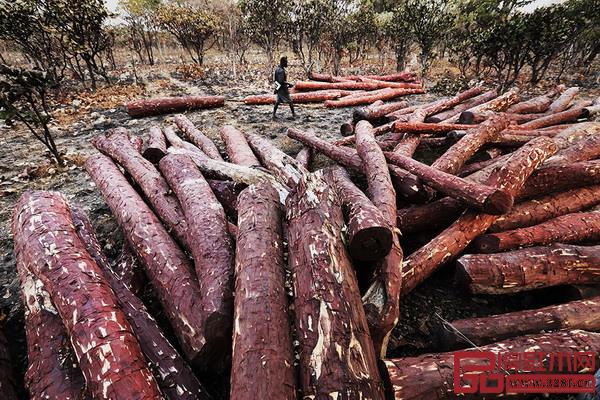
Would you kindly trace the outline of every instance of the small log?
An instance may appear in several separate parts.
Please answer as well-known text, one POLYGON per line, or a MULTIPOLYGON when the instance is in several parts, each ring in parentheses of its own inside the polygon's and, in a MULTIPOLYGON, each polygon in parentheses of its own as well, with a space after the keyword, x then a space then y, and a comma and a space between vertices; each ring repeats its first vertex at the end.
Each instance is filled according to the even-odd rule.
POLYGON ((532 226, 506 231, 482 235, 473 241, 473 246, 477 252, 484 253, 496 253, 502 251, 510 250, 521 247, 541 245, 549 244, 554 242, 567 243, 575 243, 585 241, 592 241, 600 239, 600 213, 596 211, 580 212, 563 215, 532 226))
POLYGON ((334 76, 330 74, 323 74, 312 71, 311 70, 308 74, 308 78, 312 80, 326 82, 334 82, 351 81, 351 79, 347 79, 343 77, 335 76, 334 76))
POLYGON ((237 221, 237 200, 240 190, 240 185, 239 185, 232 181, 214 180, 208 180, 208 183, 213 193, 221 205, 222 205, 226 215, 234 221, 237 221))
POLYGON ((443 101, 437 102, 435 104, 423 107, 424 121, 426 117, 434 115, 458 105, 476 96, 481 95, 484 90, 484 88, 480 86, 476 86, 459 93, 455 96, 451 98, 447 99, 443 101))
POLYGON ((188 118, 180 114, 173 117, 173 122, 176 124, 183 134, 184 138, 185 138, 196 146, 201 150, 209 157, 214 160, 223 161, 218 149, 212 140, 210 139, 199 130, 195 126, 188 118))
POLYGON ((124 241, 117 260, 112 268, 114 271, 128 288, 137 296, 141 294, 147 282, 147 279, 142 268, 128 242, 124 241))
POLYGON ((401 81, 412 82, 417 80, 417 76, 416 73, 407 71, 403 71, 385 75, 365 75, 364 77, 368 79, 373 79, 381 81, 396 82, 401 81))
POLYGON ((589 331, 600 331, 600 297, 594 297, 589 299, 574 301, 562 304, 545 307, 539 309, 519 311, 485 317, 463 319, 452 321, 450 329, 439 329, 436 340, 441 343, 444 348, 466 347, 474 344, 479 346, 523 335, 566 329, 581 329, 589 331), (468 339, 469 343, 465 342, 464 337, 468 339), (458 330, 460 335, 455 334, 458 330))
POLYGON ((451 131, 458 130, 465 130, 473 128, 473 125, 455 124, 443 124, 419 122, 398 122, 398 121, 393 124, 392 130, 395 132, 416 133, 429 133, 436 134, 447 133, 451 131))
POLYGON ((354 271, 340 234, 344 222, 340 202, 323 178, 322 171, 304 175, 287 200, 287 211, 289 254, 289 263, 292 273, 295 297, 294 302, 296 336, 299 342, 299 385, 304 397, 326 398, 343 390, 348 398, 384 399, 384 393, 377 366, 377 359, 371 340, 354 271))
POLYGON ((204 339, 197 333, 203 331, 203 325, 199 313, 200 289, 192 267, 183 251, 176 244, 154 214, 128 183, 115 164, 107 157, 97 154, 88 158, 85 168, 109 207, 152 284, 188 360, 193 361, 203 347, 204 339))
POLYGON ((476 106, 469 109, 468 111, 475 113, 485 111, 497 111, 495 112, 504 111, 507 109, 513 104, 518 103, 520 89, 515 87, 495 98, 485 103, 476 106))
POLYGON ((126 104, 127 111, 130 116, 137 117, 145 117, 170 113, 218 107, 224 106, 225 101, 225 97, 221 96, 182 96, 180 97, 169 97, 145 99, 134 101, 126 104))
POLYGON ((519 199, 525 199, 537 197, 541 195, 569 190, 575 188, 593 185, 600 184, 600 161, 594 160, 592 161, 577 162, 570 164, 565 164, 545 167, 534 173, 530 178, 519 195, 519 199))
POLYGON ((457 262, 457 270, 456 281, 467 286, 473 293, 482 294, 494 294, 515 293, 545 287, 570 284, 598 284, 600 280, 600 246, 579 246, 555 243, 545 247, 536 247, 495 254, 475 255, 464 255, 457 262))
POLYGON ((487 102, 497 97, 499 93, 495 89, 483 93, 477 96, 457 105, 450 109, 430 116, 425 119, 425 122, 434 123, 445 122, 449 122, 462 113, 462 112, 479 105, 487 102))
POLYGON ((160 127, 156 126, 152 126, 149 130, 148 134, 149 138, 145 148, 142 154, 146 159, 155 164, 159 162, 161 158, 165 155, 167 146, 165 138, 160 127))
POLYGON ((499 217, 489 229, 490 232, 499 232, 536 225, 540 223, 562 215, 579 212, 600 203, 600 185, 595 185, 546 196, 517 204, 512 208, 510 212, 499 217))
POLYGON ((211 397, 197 379, 189 366, 185 361, 168 341, 154 319, 148 312, 142 301, 135 295, 111 268, 108 261, 103 253, 88 216, 83 210, 77 207, 71 206, 71 216, 78 235, 88 253, 101 269, 105 279, 114 292, 125 315, 139 341, 141 349, 152 367, 152 371, 161 391, 169 400, 198 399, 210 400, 211 397))
POLYGON ((399 97, 414 94, 420 94, 425 93, 425 90, 421 88, 410 89, 394 88, 390 88, 375 95, 366 94, 365 96, 347 99, 331 100, 325 101, 325 106, 330 108, 345 107, 353 106, 372 103, 378 100, 390 100, 399 97))
MULTIPOLYGON (((320 103, 329 100, 337 99, 343 96, 347 92, 340 90, 319 90, 319 91, 299 93, 291 93, 290 96, 294 103, 320 103)), ((259 95, 248 96, 243 99, 245 105, 268 105, 276 103, 276 95, 267 94, 263 95, 259 95)))
POLYGON ((572 87, 567 89, 549 106, 548 111, 549 114, 553 114, 561 112, 567 110, 571 104, 573 100, 579 92, 579 87, 572 87))
POLYGON ((146 364, 138 342, 101 270, 86 251, 73 226, 67 201, 60 194, 51 192, 26 192, 19 201, 13 216, 13 231, 16 254, 24 265, 43 282, 67 330, 90 393, 94 398, 109 399, 135 398, 140 399, 162 399, 159 388, 146 364))
POLYGON ((307 146, 303 146, 301 150, 297 153, 296 157, 295 157, 298 164, 303 168, 308 171, 313 157, 313 152, 312 148, 307 146))
MULTIPOLYGON (((410 400, 431 399, 457 399, 454 376, 455 368, 455 352, 424 354, 418 356, 384 360, 384 366, 385 370, 384 379, 387 383, 389 398, 410 400)), ((501 355, 531 353, 543 354, 546 359, 551 354, 561 354, 570 355, 583 349, 596 349, 600 344, 600 334, 577 330, 523 336, 472 349, 475 352, 491 352, 499 358, 501 355)), ((486 358, 477 358, 478 353, 474 353, 475 358, 462 361, 470 366, 474 367, 478 366, 483 369, 491 362, 486 358)), ((493 371, 499 370, 493 367, 493 371)))
POLYGON ((558 95, 565 90, 564 85, 558 85, 547 93, 543 95, 524 101, 520 102, 509 107, 506 111, 509 113, 521 114, 536 113, 542 113, 548 110, 553 101, 552 99, 558 95))
POLYGON ((113 134, 109 139, 102 135, 98 135, 93 139, 93 143, 96 148, 119 163, 140 187, 156 213, 165 224, 168 229, 172 231, 179 242, 185 244, 187 239, 187 225, 180 206, 170 189, 167 183, 153 164, 144 158, 131 145, 125 134, 113 134))
POLYGON ((478 124, 491 118, 495 116, 503 116, 515 124, 521 124, 525 122, 528 122, 541 117, 545 114, 521 114, 504 112, 488 111, 476 112, 466 111, 461 113, 459 117, 457 122, 460 124, 478 124))
POLYGON ((204 346, 197 358, 201 359, 202 368, 222 371, 226 366, 226 360, 230 347, 233 307, 233 292, 234 247, 227 228, 227 221, 224 210, 214 195, 210 187, 192 160, 184 155, 169 154, 161 160, 159 165, 163 174, 178 198, 188 222, 189 242, 198 281, 201 282, 200 289, 199 309, 203 320, 203 329, 196 333, 204 338, 204 346))
POLYGON ((235 399, 274 399, 291 400, 296 399, 296 384, 292 343, 284 278, 284 249, 282 233, 282 215, 277 192, 269 184, 262 183, 246 188, 239 196, 239 220, 235 264, 235 329, 233 333, 233 350, 230 398, 235 399))
POLYGON ((332 90, 332 89, 343 90, 360 90, 373 91, 386 88, 403 89, 422 89, 422 84, 399 82, 391 82, 372 80, 360 82, 352 81, 335 82, 303 81, 298 81, 294 86, 296 90, 301 91, 332 90))
POLYGON ((584 119, 589 117, 589 114, 586 108, 582 107, 578 107, 557 113, 552 114, 527 122, 518 126, 521 128, 526 129, 537 129, 541 128, 555 125, 567 122, 575 121, 579 119, 584 119))
MULTIPOLYGON (((497 216, 469 210, 463 214, 448 228, 438 235, 427 244, 406 258, 403 267, 403 281, 402 294, 408 293, 429 276, 441 265, 456 257, 474 238, 485 232, 497 218, 497 216)), ((516 196, 531 173, 551 155, 556 152, 557 147, 550 138, 538 137, 522 147, 514 153, 504 167, 498 169, 485 183, 490 186, 502 189, 512 196, 516 196)))
POLYGON ((366 107, 357 108, 353 110, 353 121, 357 122, 361 120, 366 120, 372 122, 382 118, 391 113, 408 107, 408 101, 397 101, 393 102, 384 104, 376 104, 376 102, 366 107))

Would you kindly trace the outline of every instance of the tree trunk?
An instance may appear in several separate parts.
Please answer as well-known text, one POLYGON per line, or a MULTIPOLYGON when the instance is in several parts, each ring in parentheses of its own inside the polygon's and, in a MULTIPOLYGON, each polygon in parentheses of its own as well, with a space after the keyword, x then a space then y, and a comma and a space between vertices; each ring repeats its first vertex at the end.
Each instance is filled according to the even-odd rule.
MULTIPOLYGON (((303 93, 291 93, 290 96, 294 103, 319 103, 324 101, 337 99, 343 96, 344 91, 340 90, 322 90, 303 93)), ((266 94, 268 95, 256 95, 248 96, 243 99, 245 105, 267 105, 276 103, 276 95, 266 94)))
POLYGON ((194 124, 186 117, 182 114, 174 116, 173 121, 181 131, 184 137, 185 138, 196 146, 201 150, 209 157, 214 160, 223 161, 218 149, 212 140, 210 139, 194 126, 194 124))
POLYGON ((173 232, 176 238, 180 243, 187 244, 187 225, 180 206, 167 183, 153 164, 136 151, 130 143, 126 135, 121 133, 116 133, 107 138, 103 135, 97 135, 93 140, 94 146, 103 153, 118 162, 139 186, 156 213, 165 224, 167 228, 173 232))
POLYGON ((161 399, 160 391, 145 362, 138 342, 101 270, 86 251, 73 226, 67 201, 59 194, 48 192, 28 192, 22 196, 16 207, 13 220, 13 230, 15 249, 18 259, 40 278, 51 297, 72 341, 74 350, 91 395, 99 399, 120 399, 125 398, 148 399, 161 399))
POLYGON ((523 114, 534 113, 542 113, 548 110, 553 101, 552 99, 557 95, 564 91, 565 89, 564 85, 558 85, 547 93, 541 96, 536 97, 513 105, 509 107, 506 111, 509 113, 523 114))
POLYGON ((224 125, 220 131, 220 135, 225 144, 227 154, 230 162, 236 164, 248 167, 259 166, 261 165, 249 146, 243 133, 230 125, 224 125))
POLYGON ((126 104, 128 114, 133 117, 145 117, 164 114, 216 107, 220 107, 224 105, 225 97, 221 96, 184 96, 180 97, 171 97, 147 99, 139 100, 126 104))
POLYGON ((197 379, 189 366, 168 341, 154 319, 148 312, 142 301, 130 290, 117 273, 112 270, 95 235, 92 224, 88 216, 81 208, 71 206, 71 216, 77 233, 86 250, 100 268, 107 282, 115 294, 121 307, 139 342, 142 350, 152 368, 156 380, 163 394, 170 400, 189 399, 202 399, 209 400, 211 397, 197 379))
POLYGON ((247 188, 239 195, 239 230, 236 247, 235 314, 235 329, 233 335, 233 350, 230 398, 235 399, 296 399, 296 380, 286 293, 284 285, 284 249, 282 233, 282 213, 276 190, 266 183, 261 183, 247 188))
POLYGON ((152 126, 149 130, 148 135, 148 141, 146 147, 143 152, 144 158, 155 164, 159 162, 165 155, 167 146, 165 138, 160 127, 156 126, 152 126))
POLYGON ((579 92, 579 87, 571 87, 563 92, 548 108, 548 114, 555 114, 567 110, 575 97, 579 92))
POLYGON ((600 280, 600 246, 579 246, 555 243, 545 247, 536 247, 495 254, 464 255, 457 262, 456 281, 468 287, 473 293, 482 294, 497 294, 514 293, 546 287, 571 284, 598 284, 600 280))
POLYGON ((186 256, 169 235, 155 215, 128 183, 115 164, 106 157, 98 154, 89 157, 86 163, 86 169, 121 227, 127 240, 143 267, 157 294, 166 315, 170 322, 188 360, 195 361, 204 344, 204 338, 197 333, 203 331, 203 324, 199 312, 200 289, 192 268, 186 256))
POLYGON ((308 171, 313 157, 313 152, 312 148, 307 146, 303 146, 301 150, 297 153, 296 157, 295 157, 298 164, 303 168, 308 171))
POLYGON ((287 201, 288 241, 289 245, 289 265, 292 271, 295 297, 294 301, 296 336, 299 342, 299 385, 304 397, 325 398, 337 396, 342 389, 346 398, 384 399, 383 386, 378 372, 376 355, 372 345, 356 279, 353 268, 340 235, 344 223, 340 202, 323 178, 322 171, 305 175, 287 201))
POLYGON ((226 366, 226 359, 230 348, 233 307, 233 281, 234 247, 227 229, 227 221, 224 210, 214 195, 209 185, 191 159, 184 155, 167 154, 160 163, 160 169, 179 200, 188 223, 189 241, 198 280, 201 284, 199 304, 203 321, 203 330, 197 333, 204 337, 205 342, 202 350, 198 357, 202 359, 202 369, 222 371, 226 366))
POLYGON ((564 191, 585 186, 600 184, 600 160, 594 160, 592 161, 577 162, 570 164, 565 164, 545 167, 535 172, 528 181, 519 195, 518 199, 527 199, 551 193, 564 191))
POLYGON ((307 81, 297 81, 294 88, 299 91, 333 90, 331 89, 344 90, 361 90, 372 91, 385 88, 404 89, 422 89, 422 85, 420 84, 400 82, 393 82, 370 80, 359 82, 351 81, 335 82, 331 83, 329 82, 307 81))
POLYGON ((392 130, 395 132, 399 132, 419 134, 423 133, 432 134, 448 133, 448 132, 456 130, 463 130, 472 129, 473 125, 457 124, 436 123, 412 122, 404 122, 396 121, 393 125, 392 130))
POLYGON ((425 121, 431 123, 448 122, 452 120, 457 116, 461 114, 462 112, 474 107, 485 103, 499 96, 497 90, 492 90, 483 93, 475 97, 457 105, 450 109, 430 116, 425 119, 425 121))
POLYGON ((385 104, 379 104, 375 105, 376 102, 366 107, 355 108, 353 111, 353 121, 357 122, 361 120, 366 120, 370 122, 375 122, 382 118, 391 113, 408 107, 408 101, 398 101, 385 104))
POLYGON ((378 100, 390 100, 399 97, 414 94, 420 94, 425 93, 425 89, 415 89, 389 88, 389 90, 382 91, 377 94, 373 95, 367 93, 363 96, 346 99, 330 100, 325 101, 325 106, 331 108, 346 107, 372 103, 378 100))
MULTIPOLYGON (((497 112, 504 111, 514 104, 519 101, 519 88, 513 88, 505 93, 486 102, 475 106, 468 109, 463 112, 480 113, 486 111, 495 111, 497 112)), ((447 123, 456 122, 459 118, 456 116, 442 121, 441 122, 447 123)))

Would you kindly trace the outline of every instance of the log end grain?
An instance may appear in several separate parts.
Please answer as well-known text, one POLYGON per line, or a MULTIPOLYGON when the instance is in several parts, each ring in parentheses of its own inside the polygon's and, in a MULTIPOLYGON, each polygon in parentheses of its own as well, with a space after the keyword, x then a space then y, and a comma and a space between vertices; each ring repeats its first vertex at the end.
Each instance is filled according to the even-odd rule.
POLYGON ((476 252, 481 253, 495 253, 499 251, 500 240, 497 236, 490 234, 480 236, 474 240, 472 245, 476 252))
POLYGON ((351 257, 355 260, 362 261, 373 261, 381 259, 389 253, 392 245, 392 231, 386 227, 382 226, 374 226, 358 231, 352 238, 348 246, 351 257))
POLYGON ((514 197, 505 191, 503 190, 497 190, 488 196, 483 205, 483 210, 487 213, 497 215, 504 214, 510 211, 513 205, 514 201, 514 197))

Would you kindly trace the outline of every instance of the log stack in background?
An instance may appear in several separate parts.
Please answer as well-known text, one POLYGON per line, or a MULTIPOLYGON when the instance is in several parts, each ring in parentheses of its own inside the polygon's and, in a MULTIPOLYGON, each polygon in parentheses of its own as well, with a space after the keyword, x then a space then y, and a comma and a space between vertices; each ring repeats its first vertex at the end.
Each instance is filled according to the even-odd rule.
MULTIPOLYGON (((58 193, 40 192, 26 193, 15 209, 13 231, 26 311, 29 363, 26 385, 33 399, 57 396, 111 399, 134 398, 203 399, 224 397, 210 389, 215 375, 228 378, 231 399, 280 398, 451 398, 452 371, 439 365, 452 365, 451 353, 426 354, 414 357, 387 359, 389 336, 400 319, 401 299, 443 266, 456 272, 456 282, 476 294, 512 293, 555 285, 600 284, 600 212, 592 208, 600 204, 600 123, 582 122, 595 108, 575 99, 578 89, 559 86, 543 95, 526 100, 516 87, 504 93, 476 87, 422 105, 392 100, 400 91, 422 90, 413 74, 401 73, 388 76, 339 77, 311 74, 312 81, 298 83, 296 95, 330 100, 329 105, 362 105, 349 114, 350 136, 332 142, 293 127, 287 134, 304 145, 295 158, 276 148, 269 140, 238 127, 224 126, 220 132, 225 153, 187 117, 179 115, 148 130, 146 144, 122 128, 96 137, 93 141, 100 153, 89 157, 85 167, 111 210, 125 238, 123 257, 113 266, 105 259, 86 214, 58 193), (155 322, 140 297, 140 269, 149 281, 166 318, 155 322), (311 172, 311 159, 321 153, 338 165, 311 172), (415 249, 413 232, 426 239, 415 249), (69 355, 69 363, 60 363, 62 353, 69 355)), ((572 350, 581 345, 599 346, 597 298, 500 315, 461 320, 442 327, 433 341, 441 351, 475 345, 520 350, 541 339, 540 351, 572 350)))

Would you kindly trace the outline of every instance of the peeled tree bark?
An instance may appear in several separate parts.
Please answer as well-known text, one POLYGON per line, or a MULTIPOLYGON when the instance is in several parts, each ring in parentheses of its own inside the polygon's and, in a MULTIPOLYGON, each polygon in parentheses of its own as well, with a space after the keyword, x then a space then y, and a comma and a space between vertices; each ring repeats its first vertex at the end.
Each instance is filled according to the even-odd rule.
POLYGON ((160 391, 145 362, 138 342, 101 270, 86 251, 73 226, 67 201, 59 194, 50 192, 27 192, 21 198, 16 207, 13 219, 13 230, 15 249, 18 259, 33 273, 41 279, 53 302, 67 330, 91 395, 99 399, 121 399, 125 398, 148 399, 161 399, 160 391))
POLYGON ((260 163, 247 142, 243 133, 231 125, 224 125, 220 131, 220 135, 225 144, 227 154, 230 162, 236 164, 248 167, 256 166, 260 166, 260 163))
POLYGON ((466 101, 459 104, 448 110, 427 117, 425 121, 430 123, 449 122, 462 113, 462 112, 479 105, 487 102, 499 96, 497 90, 492 90, 483 93, 466 101))
MULTIPOLYGON (((290 96, 294 103, 320 103, 329 100, 333 100, 342 97, 345 93, 345 91, 339 90, 319 90, 319 91, 299 93, 291 93, 290 96)), ((267 94, 263 95, 259 95, 248 96, 243 99, 245 105, 268 105, 276 103, 276 95, 267 94)))
POLYGON ((385 399, 384 392, 377 365, 377 359, 371 340, 355 274, 340 234, 344 223, 340 202, 333 189, 325 182, 322 171, 304 176, 287 200, 287 211, 289 254, 289 265, 293 275, 296 336, 299 342, 299 385, 305 398, 334 398, 341 395, 350 399, 366 398, 371 399, 385 399))
POLYGON ((392 184, 385 156, 379 147, 372 132, 372 126, 366 121, 360 121, 357 125, 357 151, 363 162, 368 185, 369 194, 374 206, 380 210, 387 226, 392 230, 392 245, 389 253, 375 268, 373 278, 368 289, 363 298, 363 303, 375 350, 382 358, 386 355, 389 337, 399 318, 399 303, 401 284, 401 269, 403 254, 397 235, 393 228, 393 224, 396 219, 396 194, 392 184))
POLYGON ((341 90, 364 90, 371 91, 385 88, 406 89, 422 89, 422 84, 399 82, 389 82, 385 81, 367 80, 369 81, 358 82, 352 81, 336 82, 300 81, 296 82, 294 88, 299 91, 305 91, 328 90, 334 89, 341 90))
POLYGON ((457 262, 457 282, 466 286, 475 294, 497 294, 514 293, 546 287, 570 284, 596 284, 600 282, 600 246, 579 246, 555 243, 545 247, 536 247, 495 254, 475 255, 464 255, 457 262))
MULTIPOLYGON (((440 353, 425 354, 418 356, 384 360, 386 373, 384 379, 388 383, 390 398, 410 400, 429 399, 457 399, 454 386, 454 370, 460 366, 454 365, 455 352, 440 353)), ((493 352, 498 356, 506 354, 519 354, 525 352, 537 352, 542 353, 546 356, 551 353, 570 354, 588 349, 597 349, 600 345, 600 334, 578 330, 570 330, 551 333, 523 336, 472 349, 478 352, 493 352)), ((482 367, 491 362, 485 358, 477 360, 469 360, 468 365, 478 365, 482 367)))
POLYGON ((195 126, 188 118, 181 114, 174 117, 173 121, 181 131, 183 135, 188 141, 192 143, 205 153, 209 157, 212 159, 222 161, 223 159, 220 154, 218 149, 212 140, 210 139, 199 130, 195 126))
POLYGON ((158 163, 163 156, 165 155, 167 146, 165 138, 160 127, 156 126, 152 126, 149 130, 148 135, 149 138, 145 148, 142 154, 145 158, 153 163, 158 163))
POLYGON ((331 108, 346 107, 372 103, 378 100, 390 100, 399 97, 414 94, 420 94, 425 93, 425 90, 421 88, 415 89, 390 88, 388 89, 373 95, 367 93, 363 96, 345 99, 333 100, 328 100, 324 102, 325 106, 331 108))
POLYGON ((115 164, 107 157, 97 154, 88 158, 85 167, 109 207, 152 284, 182 348, 188 360, 195 361, 206 341, 198 333, 203 331, 203 322, 198 312, 201 308, 200 303, 200 289, 192 267, 186 256, 169 235, 156 216, 127 182, 115 164))
POLYGON ((265 182, 247 187, 239 196, 239 231, 236 242, 235 283, 235 304, 232 365, 230 399, 277 399, 288 400, 296 399, 296 377, 285 286, 282 226, 282 212, 276 190, 265 182))
POLYGON ((463 334, 472 343, 479 346, 517 336, 565 329, 580 329, 588 331, 600 331, 600 297, 594 297, 589 299, 570 302, 532 310, 526 310, 485 317, 461 319, 450 322, 452 328, 440 329, 437 338, 445 348, 465 347, 466 343, 463 338, 463 334), (456 335, 457 330, 461 335, 456 335))
POLYGON ((221 96, 183 96, 181 97, 170 97, 147 99, 139 100, 126 104, 127 111, 130 116, 137 117, 144 117, 163 114, 209 108, 220 107, 224 105, 225 97, 221 96))
POLYGON ((211 397, 197 379, 189 366, 168 341, 154 319, 148 312, 144 304, 127 286, 121 279, 117 273, 112 270, 95 235, 91 221, 84 211, 72 205, 71 210, 71 216, 78 235, 90 255, 101 269, 107 282, 114 292, 125 315, 139 341, 142 350, 152 368, 156 380, 162 392, 168 399, 175 400, 183 399, 194 400, 199 399, 210 400, 211 397))
POLYGON ((168 154, 160 163, 160 169, 178 198, 189 224, 188 229, 190 250, 193 256, 196 273, 200 286, 199 312, 203 321, 201 333, 205 343, 198 357, 202 359, 202 369, 223 370, 226 366, 226 357, 230 348, 233 307, 233 281, 234 247, 227 229, 227 221, 224 210, 214 195, 209 185, 191 159, 184 155, 168 154))
POLYGON ((478 252, 487 253, 492 253, 514 249, 519 247, 541 245, 549 244, 554 242, 569 243, 575 243, 585 241, 592 241, 600 239, 600 212, 596 211, 582 212, 563 215, 529 227, 516 229, 502 232, 486 234, 479 237, 474 241, 474 247, 478 252))
MULTIPOLYGON (((449 227, 439 234, 427 244, 406 258, 403 267, 403 281, 402 294, 408 293, 428 277, 441 265, 456 257, 476 237, 485 232, 498 217, 493 215, 467 210, 449 227)), ((498 169, 486 182, 490 186, 502 189, 512 196, 516 196, 531 173, 550 156, 557 151, 557 147, 550 139, 543 137, 538 137, 517 150, 509 160, 504 167, 498 169)))
POLYGON ((175 196, 173 196, 167 183, 153 164, 147 160, 132 147, 125 134, 116 133, 107 138, 103 135, 97 135, 93 140, 94 146, 103 153, 119 163, 139 186, 157 214, 165 224, 168 229, 172 231, 179 242, 185 244, 187 239, 187 225, 180 206, 175 196))

